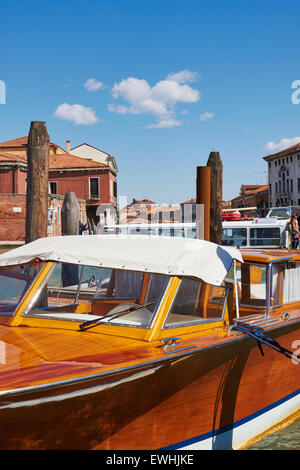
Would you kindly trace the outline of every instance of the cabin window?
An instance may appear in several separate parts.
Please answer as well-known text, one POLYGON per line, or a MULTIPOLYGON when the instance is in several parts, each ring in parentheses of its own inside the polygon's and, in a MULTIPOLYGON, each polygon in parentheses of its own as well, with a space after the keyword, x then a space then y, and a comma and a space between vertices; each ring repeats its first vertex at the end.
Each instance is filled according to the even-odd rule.
POLYGON ((182 278, 181 282, 165 323, 164 328, 173 327, 196 322, 217 321, 222 319, 224 314, 225 301, 227 297, 227 288, 223 287, 217 287, 209 285, 197 280, 186 278, 182 278))
POLYGON ((175 227, 174 231, 174 235, 175 237, 184 238, 185 234, 184 232, 184 228, 180 228, 176 229, 175 227))
MULTIPOLYGON (((238 293, 239 305, 250 307, 266 307, 267 290, 266 288, 267 270, 267 266, 265 265, 251 264, 246 262, 241 264, 237 262, 236 266, 237 288, 238 293)), ((227 276, 227 280, 233 282, 233 269, 232 267, 227 276)))
POLYGON ((135 227, 128 230, 128 233, 131 235, 137 234, 142 235, 155 235, 155 229, 139 227, 135 227))
POLYGON ((43 265, 43 263, 36 263, 31 265, 5 268, 0 270, 0 315, 13 315, 24 294, 30 286, 43 265))
POLYGON ((280 245, 281 239, 280 227, 265 227, 263 228, 251 228, 250 231, 250 246, 276 246, 280 245))
POLYGON ((184 235, 188 238, 190 238, 195 239, 196 237, 196 228, 189 228, 187 229, 186 230, 186 235, 184 235))
POLYGON ((271 293, 270 304, 271 307, 279 306, 282 304, 283 288, 284 269, 284 265, 276 263, 272 265, 271 288, 270 293, 271 293))
POLYGON ((158 235, 161 236, 173 237, 175 236, 175 232, 174 228, 159 228, 158 231, 158 235))
POLYGON ((224 228, 222 231, 222 244, 225 246, 233 246, 238 247, 247 245, 247 229, 245 228, 224 228))
MULTIPOLYGON (((240 263, 236 263, 237 286, 239 305, 242 307, 265 308, 267 304, 267 265, 251 264, 246 262, 241 265, 240 263)), ((272 265, 270 292, 270 307, 280 306, 282 303, 284 265, 276 263, 272 265)), ((226 278, 228 282, 233 283, 233 268, 231 268, 226 278)))
POLYGON ((283 301, 284 303, 295 302, 300 300, 300 292, 299 288, 300 282, 300 263, 296 263, 293 267, 289 264, 285 267, 284 284, 284 288, 283 301))

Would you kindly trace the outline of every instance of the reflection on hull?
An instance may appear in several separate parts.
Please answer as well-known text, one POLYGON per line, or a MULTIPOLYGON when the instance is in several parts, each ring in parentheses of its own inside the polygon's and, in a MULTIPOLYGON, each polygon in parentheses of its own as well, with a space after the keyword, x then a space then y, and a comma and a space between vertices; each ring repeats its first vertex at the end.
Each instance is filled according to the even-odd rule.
MULTIPOLYGON (((254 339, 237 337, 228 342, 196 352, 172 356, 140 368, 133 368, 106 375, 100 374, 75 382, 70 381, 47 388, 41 386, 18 394, 12 392, 1 394, 0 419, 0 448, 5 449, 107 449, 229 449, 242 447, 254 437, 262 433, 295 412, 300 407, 300 395, 296 364, 269 348, 262 357, 254 339), (274 372, 265 379, 271 367, 274 372)), ((280 339, 281 344, 289 345, 297 338, 297 324, 275 329, 269 334, 280 339)))

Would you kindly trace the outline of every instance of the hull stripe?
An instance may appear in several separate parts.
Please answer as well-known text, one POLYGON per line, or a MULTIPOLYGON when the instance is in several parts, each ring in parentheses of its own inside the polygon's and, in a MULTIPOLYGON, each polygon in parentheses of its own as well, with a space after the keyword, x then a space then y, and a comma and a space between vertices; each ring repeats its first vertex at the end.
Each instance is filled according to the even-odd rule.
MULTIPOLYGON (((212 439, 218 435, 225 433, 241 426, 248 423, 256 418, 261 416, 266 413, 284 404, 290 400, 300 395, 300 388, 298 390, 262 409, 246 417, 231 424, 215 430, 208 432, 196 437, 188 439, 172 445, 164 447, 159 450, 171 450, 189 446, 208 439, 212 439)), ((267 429, 262 429, 258 434, 265 431, 267 429)))

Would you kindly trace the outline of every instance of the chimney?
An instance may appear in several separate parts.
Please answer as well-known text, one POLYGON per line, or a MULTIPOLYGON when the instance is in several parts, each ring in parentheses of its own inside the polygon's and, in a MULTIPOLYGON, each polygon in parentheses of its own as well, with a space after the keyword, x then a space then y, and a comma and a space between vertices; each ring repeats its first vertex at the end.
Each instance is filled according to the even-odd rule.
POLYGON ((70 153, 70 149, 71 151, 70 146, 70 140, 67 140, 66 143, 66 149, 67 153, 70 153))

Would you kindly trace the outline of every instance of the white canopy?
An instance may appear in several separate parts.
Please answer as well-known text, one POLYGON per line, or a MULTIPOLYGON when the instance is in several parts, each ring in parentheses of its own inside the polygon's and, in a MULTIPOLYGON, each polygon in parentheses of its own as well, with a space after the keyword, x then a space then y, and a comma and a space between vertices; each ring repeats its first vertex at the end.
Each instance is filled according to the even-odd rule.
POLYGON ((222 247, 213 243, 196 239, 170 237, 133 235, 134 236, 110 235, 99 235, 91 236, 85 235, 83 236, 66 236, 42 238, 0 255, 0 267, 24 264, 29 262, 36 258, 46 261, 52 261, 83 265, 95 266, 172 275, 180 275, 196 277, 212 285, 221 285, 234 259, 242 262, 241 254, 237 249, 233 248, 222 247))

